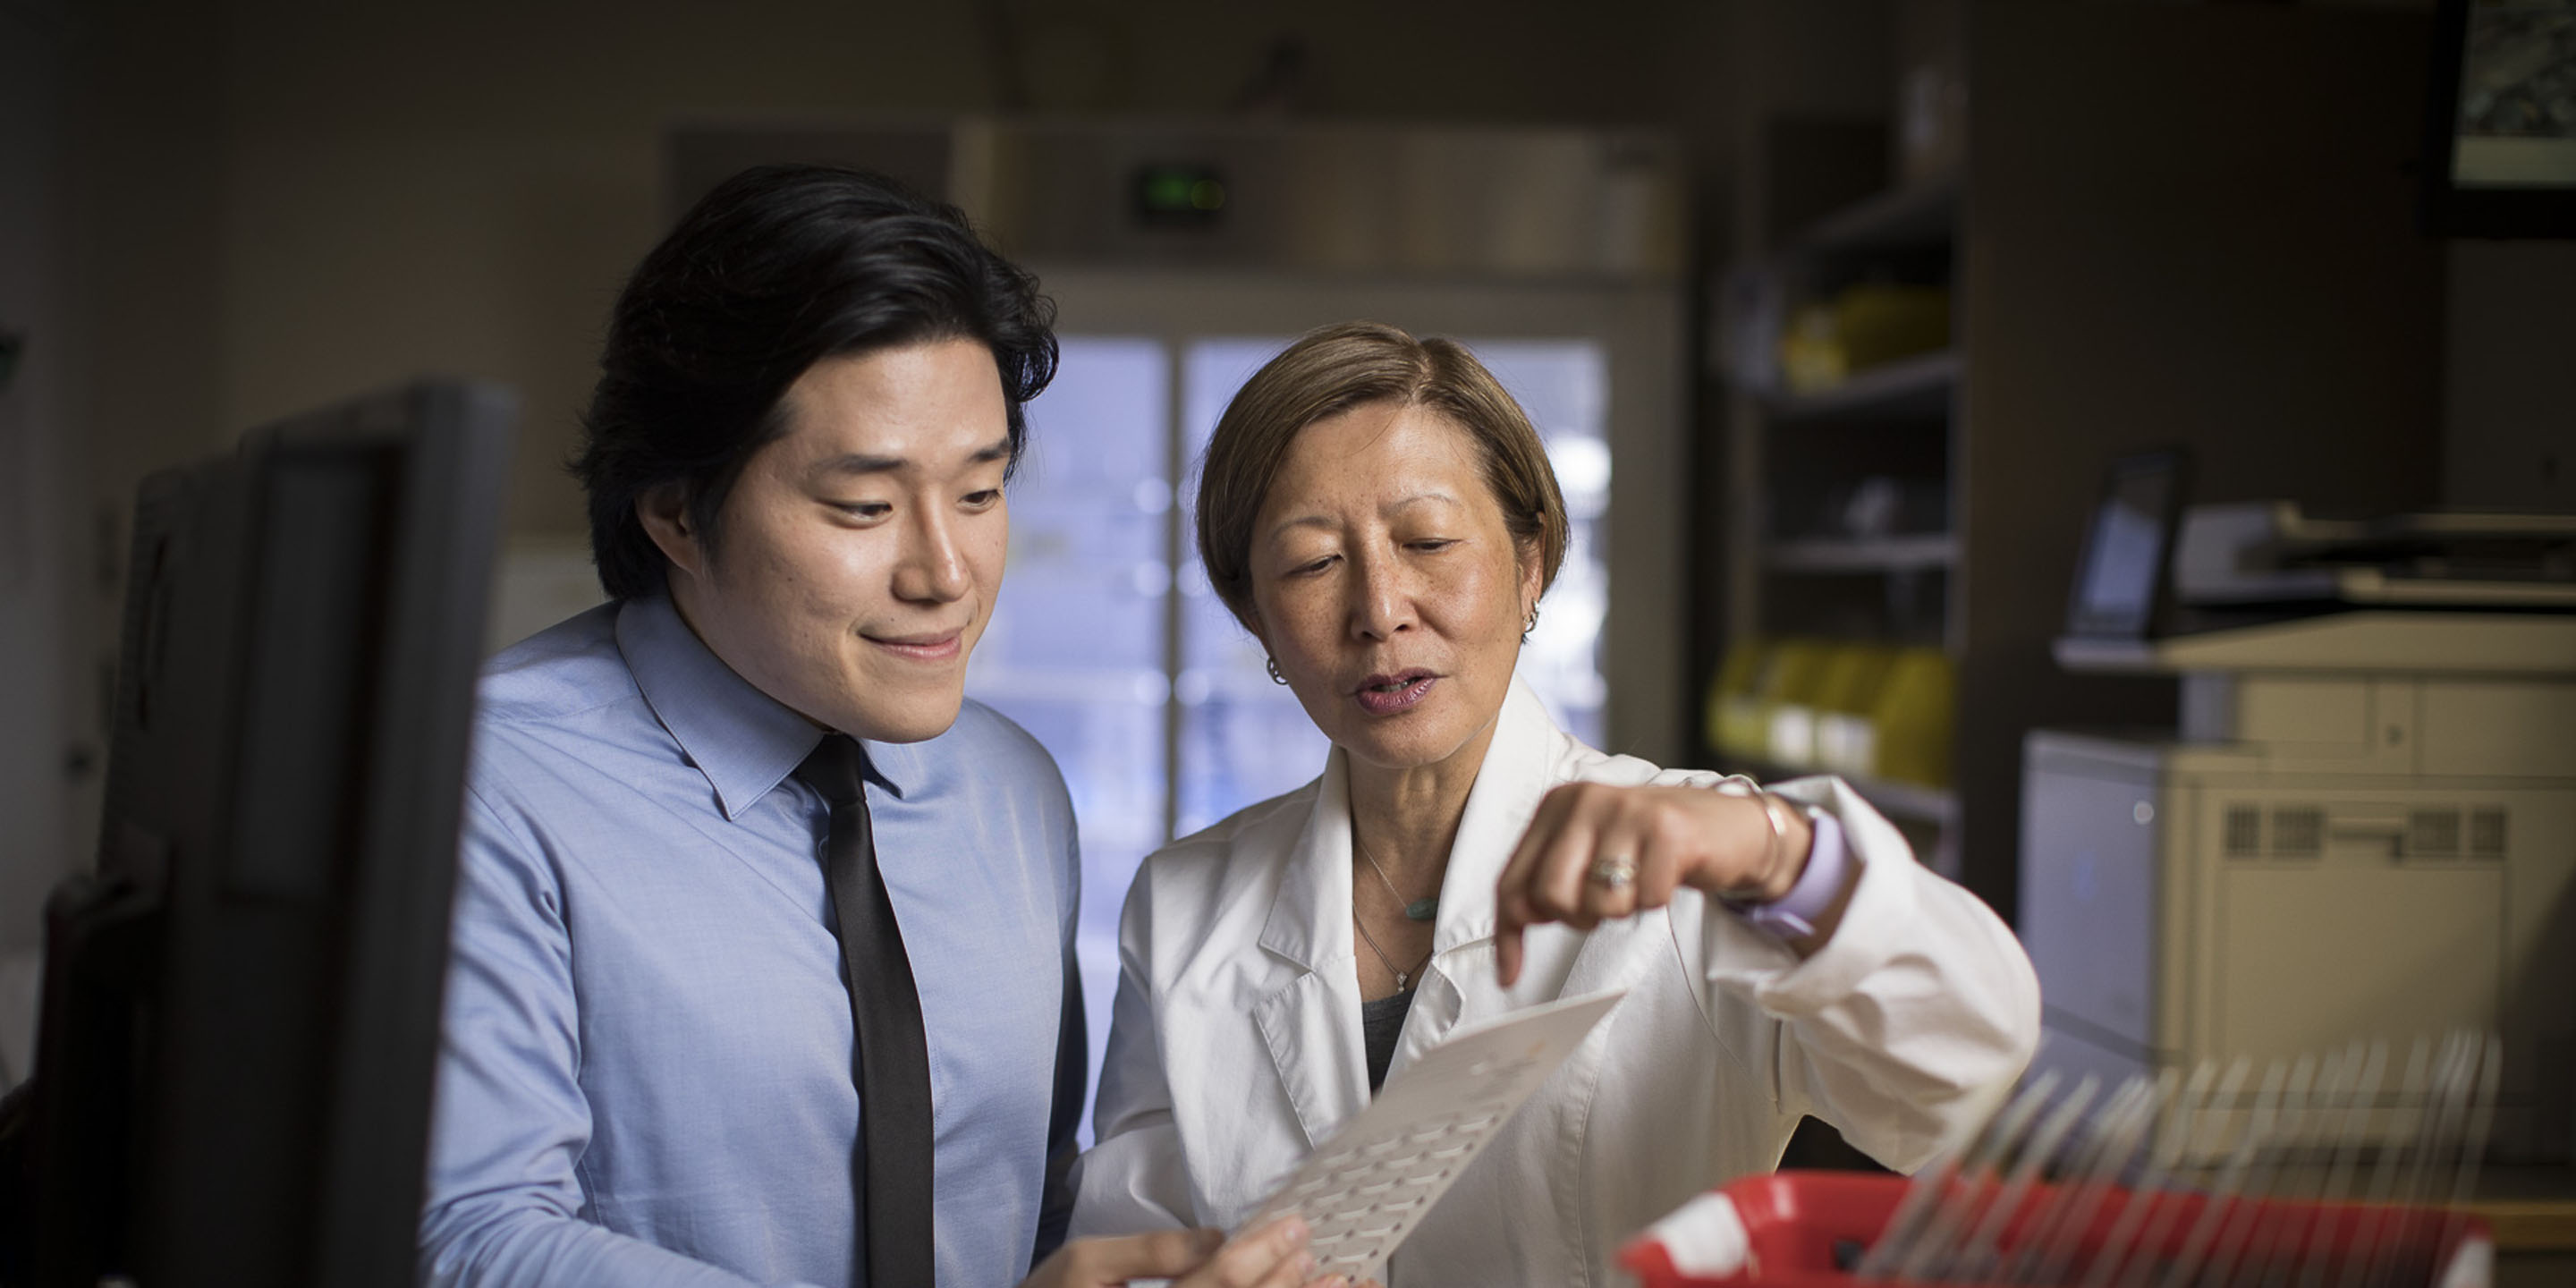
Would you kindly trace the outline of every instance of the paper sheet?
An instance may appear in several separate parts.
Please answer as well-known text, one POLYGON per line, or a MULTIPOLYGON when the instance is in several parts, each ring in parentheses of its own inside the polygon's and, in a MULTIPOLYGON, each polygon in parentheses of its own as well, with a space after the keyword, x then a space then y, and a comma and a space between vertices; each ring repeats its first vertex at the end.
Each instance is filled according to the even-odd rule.
POLYGON ((1290 1210, 1304 1217, 1312 1231, 1310 1250, 1321 1273, 1383 1279, 1385 1261, 1529 1096, 1546 1081, 1624 994, 1614 991, 1553 1003, 1461 1030, 1386 1081, 1370 1107, 1347 1122, 1295 1171, 1243 1227, 1250 1230, 1290 1210))

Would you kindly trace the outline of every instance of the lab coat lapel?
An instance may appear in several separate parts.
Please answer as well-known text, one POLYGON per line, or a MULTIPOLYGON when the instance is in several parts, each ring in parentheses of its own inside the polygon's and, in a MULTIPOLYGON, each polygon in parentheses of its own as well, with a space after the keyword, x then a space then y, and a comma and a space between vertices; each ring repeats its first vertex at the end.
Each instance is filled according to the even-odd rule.
POLYGON ((1309 819, 1290 856, 1258 942, 1264 950, 1298 968, 1293 976, 1254 1001, 1254 1018, 1310 1146, 1320 1145, 1333 1129, 1365 1106, 1368 1096, 1351 923, 1350 824, 1347 760, 1337 747, 1330 754, 1309 819))
POLYGON ((1498 726, 1467 802, 1444 876, 1431 966, 1412 1009, 1390 1072, 1446 1038, 1458 1025, 1488 1019, 1567 995, 1588 938, 1555 925, 1525 931, 1523 976, 1511 990, 1500 987, 1494 942, 1496 882, 1544 796, 1558 781, 1555 769, 1563 738, 1535 694, 1516 678, 1497 718, 1498 726))

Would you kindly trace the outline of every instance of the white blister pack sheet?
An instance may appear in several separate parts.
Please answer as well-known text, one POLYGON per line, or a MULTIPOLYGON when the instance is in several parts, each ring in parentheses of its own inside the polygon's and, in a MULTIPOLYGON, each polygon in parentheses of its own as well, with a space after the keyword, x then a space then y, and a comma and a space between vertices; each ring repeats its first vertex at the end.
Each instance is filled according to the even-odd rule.
POLYGON ((1546 1081, 1624 994, 1615 990, 1549 1004, 1461 1030, 1387 1080, 1369 1107, 1343 1125, 1293 1173, 1242 1228, 1249 1230, 1292 1210, 1307 1221, 1318 1274, 1345 1273, 1353 1282, 1382 1277, 1386 1260, 1518 1108, 1546 1081))

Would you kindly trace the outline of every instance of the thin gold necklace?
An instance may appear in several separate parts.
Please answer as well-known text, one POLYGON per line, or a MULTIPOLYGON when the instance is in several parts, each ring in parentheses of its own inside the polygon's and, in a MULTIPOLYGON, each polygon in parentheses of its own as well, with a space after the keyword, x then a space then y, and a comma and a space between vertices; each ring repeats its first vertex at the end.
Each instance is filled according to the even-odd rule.
POLYGON ((1367 945, 1394 977, 1400 993, 1406 990, 1415 972, 1420 971, 1433 953, 1428 949, 1411 971, 1402 970, 1395 967, 1392 961, 1370 934, 1355 907, 1354 912, 1354 925, 1367 945))
POLYGON ((1424 923, 1433 920, 1437 913, 1438 898, 1436 893, 1409 902, 1394 885, 1358 837, 1354 827, 1352 840, 1357 851, 1389 892, 1402 907, 1407 920, 1424 923))
MULTIPOLYGON (((1353 840, 1356 850, 1399 904, 1403 905, 1404 914, 1411 922, 1428 922, 1436 914, 1437 900, 1435 896, 1408 903, 1360 841, 1354 827, 1353 840)), ((1408 987, 1412 978, 1429 960, 1433 950, 1428 949, 1410 971, 1397 968, 1391 958, 1375 940, 1367 929, 1354 900, 1353 921, 1363 940, 1395 979, 1400 994, 1408 987)))

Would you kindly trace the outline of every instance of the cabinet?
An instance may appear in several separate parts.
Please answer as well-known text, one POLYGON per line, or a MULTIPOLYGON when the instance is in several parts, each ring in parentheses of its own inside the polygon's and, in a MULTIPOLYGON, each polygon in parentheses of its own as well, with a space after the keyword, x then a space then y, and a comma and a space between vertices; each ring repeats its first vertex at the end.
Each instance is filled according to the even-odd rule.
MULTIPOLYGON (((2442 260, 2413 222, 2429 25, 2419 13, 2293 8, 2067 5, 2017 2, 1891 5, 1885 22, 1955 42, 1964 135, 1953 171, 1893 186, 1889 118, 1815 119, 1756 103, 1741 123, 1733 260, 1714 302, 1725 414, 1714 576, 1724 655, 1782 636, 1937 648, 1957 677, 1946 783, 1856 783, 1917 838, 1918 847, 2010 917, 2016 902, 2022 736, 2037 725, 2173 724, 2171 681, 2067 675, 2050 660, 2085 521, 2107 463, 2134 450, 2180 445, 2193 454, 2199 502, 2294 497, 2316 510, 2363 514, 2426 505, 2436 498, 2442 260), (1944 347, 1860 370, 1834 388, 1788 392, 1747 365, 1771 339, 1743 321, 1769 296, 1775 317, 1855 281, 1945 283, 1952 308, 1944 347)), ((1710 750, 1720 762, 1766 774, 1790 769, 1710 750)))
POLYGON ((2405 1041, 2466 1026, 2502 1033, 2505 1054, 2491 1148, 2498 1160, 2564 1163, 2576 1138, 2576 1028, 2561 1000, 2576 946, 2525 907, 2559 906, 2576 881, 2576 779, 2468 774, 2409 755, 2400 769, 2349 756, 2347 768, 2328 770, 2295 743, 2274 743, 2243 727, 2244 740, 2195 744, 2039 730, 2028 741, 2021 935, 2040 978, 2048 1032, 2037 1066, 2113 1079, 2237 1058, 2297 1057, 2369 1040, 2405 1041))
MULTIPOLYGON (((1721 287, 1719 350, 1732 386, 1728 553, 1730 643, 1760 653, 1732 670, 1734 693, 1714 700, 1745 709, 1713 713, 1715 752, 1730 767, 1768 778, 1822 769, 1839 772, 1907 832, 1927 861, 1958 876, 1957 802, 1942 753, 1904 757, 1890 749, 1895 723, 1873 708, 1890 684, 1940 682, 1952 664, 1959 544, 1953 520, 1952 445, 1962 362, 1949 317, 1959 198, 1955 182, 1938 178, 1859 199, 1791 230, 1774 249, 1738 264, 1721 287), (1917 654, 1900 668, 1896 649, 1917 654)), ((1787 120, 1769 128, 1762 155, 1860 178, 1885 172, 1883 130, 1870 124, 1787 120)), ((1940 741, 1952 739, 1949 694, 1913 694, 1933 708, 1940 741)))

